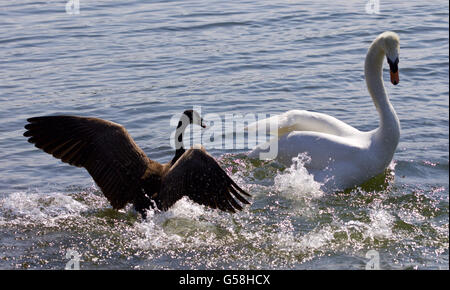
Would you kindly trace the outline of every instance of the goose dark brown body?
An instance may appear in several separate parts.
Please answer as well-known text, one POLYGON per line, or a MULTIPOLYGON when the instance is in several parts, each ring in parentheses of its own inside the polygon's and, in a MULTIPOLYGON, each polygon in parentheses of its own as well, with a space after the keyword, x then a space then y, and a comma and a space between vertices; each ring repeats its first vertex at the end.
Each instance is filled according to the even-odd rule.
POLYGON ((161 164, 150 159, 134 141, 123 126, 112 122, 100 119, 74 116, 47 116, 27 119, 29 123, 24 127, 28 130, 24 133, 30 143, 68 164, 86 168, 89 173, 111 204, 114 209, 121 209, 128 203, 133 203, 136 210, 145 216, 145 210, 155 206, 161 210, 167 210, 178 200, 184 196, 188 196, 192 200, 200 204, 230 212, 243 209, 236 199, 243 204, 250 204, 243 196, 250 196, 235 183, 209 154, 203 149, 178 149, 174 159, 166 164, 161 164))

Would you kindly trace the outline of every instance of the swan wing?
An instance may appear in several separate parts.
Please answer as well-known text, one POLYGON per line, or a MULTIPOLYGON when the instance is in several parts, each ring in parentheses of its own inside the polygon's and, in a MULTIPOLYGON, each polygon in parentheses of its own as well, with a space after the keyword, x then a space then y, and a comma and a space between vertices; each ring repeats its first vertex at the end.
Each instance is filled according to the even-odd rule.
POLYGON ((159 205, 163 211, 170 207, 177 201, 185 195, 195 202, 204 205, 233 213, 237 210, 241 210, 242 206, 235 199, 244 204, 250 204, 243 196, 251 197, 250 195, 238 186, 219 165, 214 158, 203 149, 188 149, 171 168, 169 172, 164 177, 162 181, 161 188, 158 198, 160 202, 159 205))
POLYGON ((244 128, 245 131, 250 132, 265 132, 270 129, 269 133, 271 135, 277 136, 280 135, 284 128, 288 128, 290 125, 284 118, 283 114, 279 115, 275 115, 265 119, 259 120, 250 124, 244 128), (270 130, 271 128, 276 128, 276 130, 270 130))
POLYGON ((90 118, 74 116, 46 116, 27 119, 28 123, 25 127, 26 131, 23 136, 29 137, 28 141, 38 148, 71 165, 86 168, 115 210, 122 208, 129 202, 133 202, 137 195, 143 194, 140 185, 140 178, 152 162, 134 141, 123 126, 112 122, 96 118, 90 118))
POLYGON ((270 134, 281 137, 293 131, 306 131, 319 132, 339 136, 348 136, 359 133, 359 130, 333 117, 326 114, 301 110, 292 110, 282 114, 273 116, 250 124, 246 129, 249 132, 260 130, 268 130, 271 128, 276 128, 279 130, 270 130, 270 134))
POLYGON ((304 153, 311 157, 311 161, 305 167, 318 170, 323 170, 332 165, 338 163, 350 163, 364 155, 367 150, 371 140, 361 134, 360 138, 348 138, 319 132, 303 131, 294 131, 280 138, 278 144, 279 156, 278 158, 286 163, 291 163, 293 157, 297 157, 299 154, 304 153))

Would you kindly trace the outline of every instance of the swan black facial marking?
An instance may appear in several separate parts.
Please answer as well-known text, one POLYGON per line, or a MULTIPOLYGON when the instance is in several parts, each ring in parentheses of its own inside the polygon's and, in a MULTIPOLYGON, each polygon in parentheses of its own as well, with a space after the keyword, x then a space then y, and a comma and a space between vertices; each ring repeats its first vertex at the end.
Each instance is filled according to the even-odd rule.
POLYGON ((398 70, 398 65, 399 61, 398 57, 393 61, 388 57, 387 56, 387 61, 390 67, 390 71, 394 73, 396 73, 398 70))

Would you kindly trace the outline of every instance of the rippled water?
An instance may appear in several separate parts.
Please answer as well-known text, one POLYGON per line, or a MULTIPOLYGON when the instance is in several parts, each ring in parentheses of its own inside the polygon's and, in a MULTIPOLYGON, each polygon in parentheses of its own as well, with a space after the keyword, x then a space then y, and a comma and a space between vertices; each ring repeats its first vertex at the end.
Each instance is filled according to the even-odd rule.
POLYGON ((110 269, 364 269, 368 260, 365 254, 370 250, 379 251, 381 269, 448 269, 449 228, 448 49, 448 1, 380 1, 380 14, 366 14, 366 1, 244 1, 80 1, 80 15, 67 15, 64 1, 0 1, 0 268, 42 268, 63 269, 68 261, 65 253, 72 248, 81 255, 81 268, 110 269), (112 210, 85 170, 66 165, 33 147, 22 135, 26 118, 39 115, 70 114, 99 117, 123 124, 147 154, 157 161, 166 162, 172 158, 170 118, 191 106, 201 106, 202 114, 280 113, 290 109, 306 109, 330 114, 362 130, 373 130, 378 124, 378 117, 365 86, 363 64, 368 46, 377 35, 386 30, 396 31, 401 37, 400 84, 395 87, 385 84, 401 123, 401 139, 390 171, 359 188, 343 192, 325 193, 306 171, 301 157, 291 168, 284 168, 275 162, 254 162, 245 157, 246 150, 210 149, 239 184, 253 195, 251 206, 234 215, 218 212, 183 199, 166 213, 150 213, 148 220, 142 221, 128 208, 119 212, 112 210))

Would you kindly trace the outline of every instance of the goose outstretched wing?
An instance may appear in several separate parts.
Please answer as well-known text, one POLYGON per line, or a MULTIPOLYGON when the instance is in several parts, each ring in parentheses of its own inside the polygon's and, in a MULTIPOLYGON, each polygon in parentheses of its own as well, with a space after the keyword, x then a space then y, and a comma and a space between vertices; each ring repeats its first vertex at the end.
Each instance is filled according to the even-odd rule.
POLYGON ((100 119, 74 116, 46 116, 27 119, 28 123, 25 127, 26 131, 23 136, 29 137, 28 141, 37 147, 68 164, 86 168, 115 210, 122 208, 129 202, 133 202, 137 196, 142 194, 140 179, 151 163, 157 163, 150 160, 134 141, 123 126, 112 122, 100 119))
POLYGON ((184 196, 188 197, 195 202, 204 205, 233 213, 237 210, 241 210, 242 206, 238 202, 245 204, 250 204, 243 196, 250 197, 250 195, 238 186, 219 165, 214 158, 203 149, 188 149, 180 158, 163 177, 161 185, 161 189, 158 195, 158 203, 163 211, 170 207, 178 200, 184 196))

